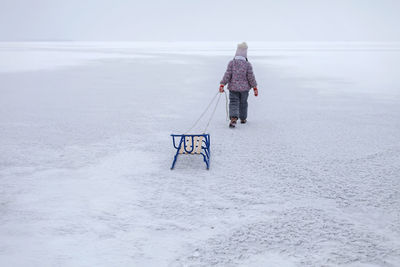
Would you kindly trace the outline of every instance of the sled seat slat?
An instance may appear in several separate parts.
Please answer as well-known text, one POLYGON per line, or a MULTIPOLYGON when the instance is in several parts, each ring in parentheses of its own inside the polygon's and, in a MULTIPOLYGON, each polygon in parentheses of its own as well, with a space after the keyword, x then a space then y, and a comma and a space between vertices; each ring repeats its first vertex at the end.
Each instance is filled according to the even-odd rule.
POLYGON ((201 154, 202 144, 203 136, 193 136, 192 138, 187 136, 186 135, 184 142, 179 151, 179 154, 201 154), (190 153, 186 151, 191 151, 190 153), (193 150, 192 148, 193 146, 193 150))
POLYGON ((178 135, 172 134, 173 143, 175 150, 176 148, 176 153, 173 161, 171 169, 173 169, 175 165, 178 155, 183 154, 202 155, 205 163, 206 163, 207 169, 209 169, 210 151, 210 134, 197 134, 199 135, 191 134, 186 134, 178 135))

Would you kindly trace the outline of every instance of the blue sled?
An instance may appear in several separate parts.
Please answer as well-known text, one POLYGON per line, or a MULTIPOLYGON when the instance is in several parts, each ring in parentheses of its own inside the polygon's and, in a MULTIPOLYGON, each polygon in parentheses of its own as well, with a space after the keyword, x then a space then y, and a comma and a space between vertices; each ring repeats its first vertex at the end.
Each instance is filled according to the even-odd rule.
POLYGON ((185 134, 179 135, 171 134, 173 141, 174 148, 177 150, 171 167, 171 171, 173 169, 177 160, 179 154, 188 154, 192 155, 201 154, 205 163, 206 163, 207 169, 209 169, 210 161, 210 134, 198 134, 200 135, 185 134))

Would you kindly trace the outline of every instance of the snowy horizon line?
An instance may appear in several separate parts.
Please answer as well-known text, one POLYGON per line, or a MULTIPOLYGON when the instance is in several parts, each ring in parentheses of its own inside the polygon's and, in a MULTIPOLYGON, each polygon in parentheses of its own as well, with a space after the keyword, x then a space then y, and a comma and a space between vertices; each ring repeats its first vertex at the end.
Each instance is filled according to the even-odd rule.
POLYGON ((196 41, 186 40, 173 41, 169 40, 161 40, 157 41, 153 40, 95 40, 59 40, 56 39, 52 40, 0 40, 0 43, 44 43, 48 42, 55 43, 108 43, 239 43, 244 41, 250 43, 334 43, 347 44, 345 43, 354 44, 363 44, 367 43, 374 44, 400 44, 400 40, 398 41, 342 41, 338 40, 334 41, 324 41, 320 40, 314 41, 310 40, 306 41, 282 41, 276 40, 272 41, 248 40, 240 40, 223 41, 201 40, 196 41))

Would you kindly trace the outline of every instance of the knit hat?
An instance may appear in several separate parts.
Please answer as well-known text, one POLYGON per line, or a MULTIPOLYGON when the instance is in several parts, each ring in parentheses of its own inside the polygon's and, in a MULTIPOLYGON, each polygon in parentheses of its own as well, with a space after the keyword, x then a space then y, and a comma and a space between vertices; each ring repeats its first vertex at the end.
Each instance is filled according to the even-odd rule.
POLYGON ((247 51, 248 47, 246 43, 247 42, 244 42, 239 44, 238 43, 236 52, 235 56, 242 56, 246 58, 247 58, 247 51))

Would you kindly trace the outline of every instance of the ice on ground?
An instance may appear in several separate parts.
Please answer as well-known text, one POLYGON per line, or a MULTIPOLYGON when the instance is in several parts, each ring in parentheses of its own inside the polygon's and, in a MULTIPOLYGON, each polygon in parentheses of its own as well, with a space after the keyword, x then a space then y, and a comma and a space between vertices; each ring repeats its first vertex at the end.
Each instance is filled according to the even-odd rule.
MULTIPOLYGON (((249 96, 249 123, 230 130, 225 119, 225 104, 222 98, 209 129, 211 136, 211 169, 207 172, 201 157, 179 157, 174 171, 169 170, 174 154, 170 134, 185 131, 196 120, 218 89, 218 84, 236 46, 231 43, 1 43, 0 49, 0 263, 5 266, 345 266, 374 266, 397 267, 400 261, 400 83, 395 72, 400 62, 400 45, 395 43, 249 43, 249 54, 259 85, 260 97, 249 96)), ((201 121, 197 131, 203 130, 205 121, 201 121)))

